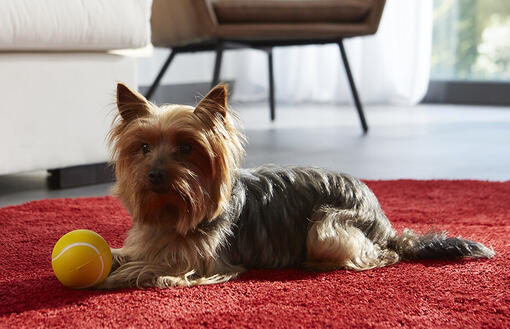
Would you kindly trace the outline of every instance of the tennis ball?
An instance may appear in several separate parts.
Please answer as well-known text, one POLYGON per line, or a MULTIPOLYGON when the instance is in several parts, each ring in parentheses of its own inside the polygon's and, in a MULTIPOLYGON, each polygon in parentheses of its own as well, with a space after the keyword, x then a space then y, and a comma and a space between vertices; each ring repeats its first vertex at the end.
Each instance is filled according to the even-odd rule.
POLYGON ((69 232, 61 237, 55 245, 52 254, 52 267, 55 275, 62 284, 70 288, 79 289, 91 287, 102 282, 108 275, 110 271, 112 263, 112 257, 110 248, 104 239, 98 234, 89 230, 80 229, 69 232))

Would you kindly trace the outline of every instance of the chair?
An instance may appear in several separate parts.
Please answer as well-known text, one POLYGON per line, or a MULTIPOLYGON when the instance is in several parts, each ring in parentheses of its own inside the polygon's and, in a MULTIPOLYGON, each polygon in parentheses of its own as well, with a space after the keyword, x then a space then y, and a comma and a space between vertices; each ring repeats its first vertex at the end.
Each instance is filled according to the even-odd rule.
POLYGON ((265 51, 268 55, 270 115, 271 120, 275 120, 273 61, 272 47, 336 43, 338 45, 362 128, 364 134, 369 130, 352 75, 343 42, 344 38, 374 34, 377 30, 386 0, 155 0, 153 4, 152 19, 152 42, 155 47, 171 47, 171 52, 145 96, 150 99, 159 85, 162 78, 176 54, 203 51, 215 51, 216 55, 211 87, 219 82, 223 50, 249 47, 265 51))

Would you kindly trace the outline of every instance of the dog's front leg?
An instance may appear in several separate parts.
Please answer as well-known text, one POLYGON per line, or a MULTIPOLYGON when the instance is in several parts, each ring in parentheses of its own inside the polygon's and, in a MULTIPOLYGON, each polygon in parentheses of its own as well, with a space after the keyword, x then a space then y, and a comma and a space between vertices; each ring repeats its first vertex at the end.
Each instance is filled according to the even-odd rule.
POLYGON ((164 288, 178 286, 189 286, 213 284, 225 282, 238 276, 240 272, 235 272, 209 275, 205 276, 198 275, 193 271, 179 275, 171 275, 171 270, 168 266, 156 265, 141 261, 129 261, 119 266, 116 270, 111 272, 109 276, 100 284, 94 288, 101 290, 111 290, 132 287, 136 287, 140 288, 147 287, 155 287, 164 288))
POLYGON ((121 254, 113 257, 116 259, 115 264, 117 266, 102 283, 96 286, 95 288, 101 290, 109 290, 133 287, 147 287, 156 286, 156 282, 157 278, 166 272, 168 272, 168 268, 160 265, 156 265, 143 261, 136 261, 128 260, 124 262, 127 258, 121 254))
POLYGON ((236 272, 232 273, 220 274, 210 275, 212 276, 197 277, 193 271, 181 276, 158 276, 155 282, 154 286, 161 288, 173 287, 176 286, 191 286, 202 285, 215 284, 225 282, 237 277, 240 273, 236 272))

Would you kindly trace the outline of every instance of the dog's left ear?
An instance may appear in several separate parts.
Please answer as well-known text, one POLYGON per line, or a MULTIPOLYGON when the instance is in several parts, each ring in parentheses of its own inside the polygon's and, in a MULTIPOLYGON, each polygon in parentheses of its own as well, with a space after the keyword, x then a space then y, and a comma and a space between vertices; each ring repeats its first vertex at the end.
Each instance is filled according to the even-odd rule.
POLYGON ((142 95, 126 86, 126 85, 122 83, 117 83, 117 106, 120 114, 122 118, 125 123, 129 122, 137 118, 144 117, 150 114, 149 105, 146 99, 142 95))
POLYGON ((204 96, 195 109, 194 113, 202 119, 210 119, 208 121, 215 118, 222 121, 226 116, 228 110, 227 103, 227 89, 225 84, 220 84, 211 89, 206 96, 204 96))

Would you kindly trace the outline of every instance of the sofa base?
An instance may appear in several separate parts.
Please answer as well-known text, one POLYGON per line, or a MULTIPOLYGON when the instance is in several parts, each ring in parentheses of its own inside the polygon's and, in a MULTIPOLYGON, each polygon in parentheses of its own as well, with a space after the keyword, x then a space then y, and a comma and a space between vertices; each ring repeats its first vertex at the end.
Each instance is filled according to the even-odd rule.
POLYGON ((85 53, 73 52, 52 53, 48 52, 30 53, 16 53, 0 53, 0 89, 2 93, 2 100, 0 104, 0 140, 4 141, 0 159, 0 175, 41 170, 79 166, 85 164, 107 162, 109 158, 106 138, 116 111, 115 100, 115 90, 117 82, 123 82, 132 87, 136 87, 136 58, 107 53, 85 53))
POLYGON ((48 170, 49 174, 48 181, 48 186, 53 189, 58 189, 69 188, 87 185, 100 184, 113 182, 115 179, 114 168, 106 163, 93 164, 76 166, 56 169, 48 170))

